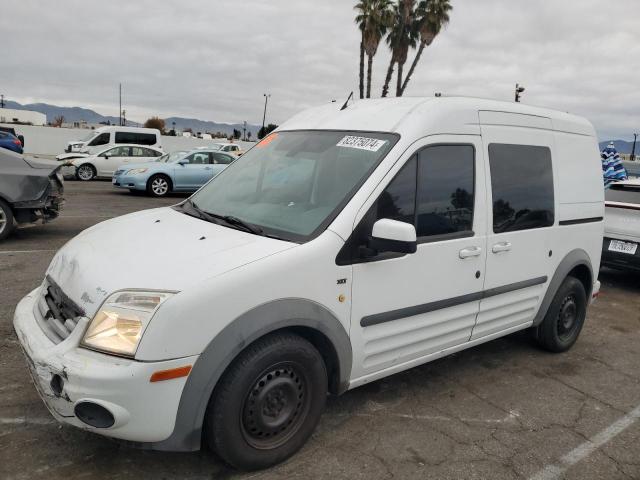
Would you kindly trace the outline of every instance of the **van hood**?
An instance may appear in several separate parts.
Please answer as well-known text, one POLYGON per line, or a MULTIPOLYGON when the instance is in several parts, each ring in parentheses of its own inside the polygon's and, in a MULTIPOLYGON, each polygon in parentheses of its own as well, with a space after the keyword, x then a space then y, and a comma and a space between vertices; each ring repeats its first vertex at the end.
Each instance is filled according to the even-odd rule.
POLYGON ((298 244, 256 235, 211 223, 184 214, 168 206, 127 215, 103 222, 86 230, 67 243, 55 256, 47 271, 47 275, 56 283, 68 297, 85 310, 86 315, 91 317, 100 306, 106 297, 116 291, 126 289, 139 289, 180 291, 201 283, 204 279, 220 275, 231 270, 294 247, 298 244))

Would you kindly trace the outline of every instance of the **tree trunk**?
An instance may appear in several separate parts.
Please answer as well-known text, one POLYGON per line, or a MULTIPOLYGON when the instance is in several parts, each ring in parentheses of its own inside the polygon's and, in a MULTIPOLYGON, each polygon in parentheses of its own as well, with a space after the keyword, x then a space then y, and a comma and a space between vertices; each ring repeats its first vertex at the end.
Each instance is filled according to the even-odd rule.
POLYGON ((402 96, 402 76, 404 63, 398 62, 397 80, 396 91, 396 97, 398 97, 402 96))
POLYGON ((393 74, 394 64, 395 63, 393 58, 392 58, 389 65, 386 76, 385 81, 382 92, 382 97, 386 97, 388 95, 389 87, 390 82, 393 74))
POLYGON ((364 44, 361 40, 360 47, 360 54, 359 77, 359 89, 360 99, 364 99, 364 61, 365 53, 364 44))
POLYGON ((401 96, 403 95, 409 81, 419 61, 424 49, 426 46, 426 42, 422 41, 410 68, 410 69, 405 78, 401 88, 400 95, 401 96))
POLYGON ((372 71, 373 55, 368 55, 367 77, 366 94, 366 98, 370 98, 371 96, 371 91, 372 71))

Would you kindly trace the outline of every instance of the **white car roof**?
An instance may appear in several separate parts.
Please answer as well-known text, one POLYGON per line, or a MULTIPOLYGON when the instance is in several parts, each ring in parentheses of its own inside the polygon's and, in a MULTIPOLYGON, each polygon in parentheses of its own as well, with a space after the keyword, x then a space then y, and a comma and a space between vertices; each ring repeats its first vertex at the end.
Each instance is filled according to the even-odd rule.
POLYGON ((418 138, 434 131, 441 133, 460 133, 479 134, 480 121, 478 112, 485 111, 508 113, 515 113, 550 119, 554 130, 564 131, 593 136, 595 132, 590 122, 583 118, 570 114, 549 109, 530 106, 519 103, 467 97, 402 97, 359 100, 348 104, 347 108, 341 111, 342 101, 309 109, 297 114, 279 127, 277 131, 290 130, 340 130, 390 132, 418 138))
POLYGON ((162 154, 167 153, 162 150, 156 147, 147 145, 133 144, 110 144, 104 148, 96 151, 93 155, 98 155, 104 152, 114 148, 121 147, 137 147, 146 148, 158 152, 162 154))

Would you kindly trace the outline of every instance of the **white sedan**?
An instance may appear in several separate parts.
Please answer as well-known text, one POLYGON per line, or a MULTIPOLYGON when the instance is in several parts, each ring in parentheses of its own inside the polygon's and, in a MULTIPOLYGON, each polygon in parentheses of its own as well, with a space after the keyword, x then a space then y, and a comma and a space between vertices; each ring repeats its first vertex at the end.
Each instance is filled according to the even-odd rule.
POLYGON ((136 145, 120 145, 109 147, 86 157, 77 158, 70 161, 69 164, 75 167, 75 174, 77 179, 84 181, 88 181, 98 177, 104 177, 111 178, 116 170, 121 166, 132 163, 141 163, 153 161, 165 153, 162 150, 152 147, 136 145))
POLYGON ((640 179, 613 182, 605 192, 605 227, 602 258, 602 265, 619 269, 640 271, 640 179))

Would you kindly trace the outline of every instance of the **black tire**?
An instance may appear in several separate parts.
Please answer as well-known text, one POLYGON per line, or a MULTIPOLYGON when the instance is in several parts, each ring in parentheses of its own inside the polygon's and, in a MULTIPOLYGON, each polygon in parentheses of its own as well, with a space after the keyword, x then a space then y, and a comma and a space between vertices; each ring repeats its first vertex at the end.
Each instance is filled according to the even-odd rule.
POLYGON ((147 182, 147 193, 152 196, 157 197, 163 197, 171 192, 172 186, 170 178, 165 175, 159 174, 151 176, 147 182))
POLYGON ((576 277, 568 276, 557 291, 541 324, 534 329, 534 336, 540 346, 546 350, 557 353, 569 350, 577 340, 585 321, 587 305, 587 296, 583 285, 576 277))
POLYGON ((14 216, 12 211, 9 205, 4 201, 0 199, 0 240, 4 240, 6 238, 12 233, 15 228, 14 220, 14 216))
POLYGON ((92 165, 87 163, 79 166, 76 170, 76 179, 84 181, 90 181, 95 178, 97 173, 95 167, 92 165))
POLYGON ((299 336, 291 333, 275 333, 261 338, 249 346, 233 361, 220 380, 210 401, 205 419, 205 436, 210 447, 221 458, 233 467, 243 470, 255 470, 265 468, 283 461, 299 450, 312 434, 325 406, 327 391, 327 372, 322 356, 311 343, 299 336))

